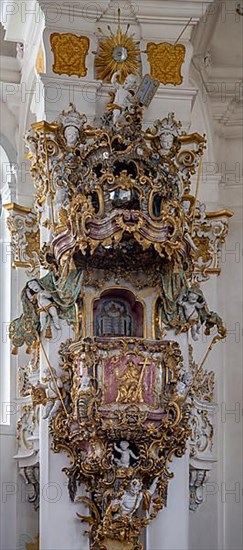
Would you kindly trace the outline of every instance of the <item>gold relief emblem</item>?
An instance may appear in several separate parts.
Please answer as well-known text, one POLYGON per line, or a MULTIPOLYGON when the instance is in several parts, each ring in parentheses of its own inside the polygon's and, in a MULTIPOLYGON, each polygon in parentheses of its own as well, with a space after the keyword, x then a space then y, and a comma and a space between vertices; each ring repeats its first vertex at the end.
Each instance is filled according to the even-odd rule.
POLYGON ((85 66, 85 61, 89 46, 89 38, 85 36, 79 36, 69 33, 62 34, 58 33, 52 33, 50 37, 51 46, 54 56, 53 72, 59 74, 67 74, 68 76, 75 75, 79 77, 84 77, 87 73, 87 69, 85 66))
POLYGON ((150 73, 152 78, 157 80, 164 85, 169 84, 179 85, 183 82, 183 78, 181 74, 181 67, 185 57, 185 46, 182 44, 173 45, 165 42, 157 44, 151 42, 147 44, 147 54, 150 65, 150 73))

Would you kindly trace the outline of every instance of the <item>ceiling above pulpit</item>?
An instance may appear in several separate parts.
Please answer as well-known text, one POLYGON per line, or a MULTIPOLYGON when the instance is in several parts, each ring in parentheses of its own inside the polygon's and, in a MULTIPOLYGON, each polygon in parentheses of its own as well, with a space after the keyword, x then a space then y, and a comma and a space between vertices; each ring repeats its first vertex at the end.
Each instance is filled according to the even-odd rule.
POLYGON ((193 63, 200 75, 204 93, 205 104, 209 96, 210 100, 210 107, 217 132, 228 138, 239 138, 242 134, 243 111, 242 81, 243 72, 242 65, 242 34, 243 12, 243 2, 235 2, 228 0, 224 2, 216 0, 208 9, 207 13, 203 16, 194 30, 192 39, 194 46, 194 59, 193 63))

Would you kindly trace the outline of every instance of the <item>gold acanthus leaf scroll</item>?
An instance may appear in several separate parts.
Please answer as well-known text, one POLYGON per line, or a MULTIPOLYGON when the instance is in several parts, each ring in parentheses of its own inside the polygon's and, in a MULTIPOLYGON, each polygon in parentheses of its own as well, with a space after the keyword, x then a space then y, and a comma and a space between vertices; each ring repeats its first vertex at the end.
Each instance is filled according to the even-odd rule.
POLYGON ((87 73, 87 69, 85 66, 85 61, 89 48, 90 41, 88 37, 84 36, 80 36, 70 33, 52 33, 50 37, 51 46, 54 56, 53 72, 59 74, 67 74, 68 76, 75 75, 79 77, 84 77, 87 73))
POLYGON ((179 85, 183 82, 183 78, 181 74, 181 67, 185 57, 185 46, 182 44, 170 44, 165 42, 157 44, 150 42, 147 45, 147 54, 150 65, 150 73, 152 78, 157 80, 164 85, 168 84, 179 85))

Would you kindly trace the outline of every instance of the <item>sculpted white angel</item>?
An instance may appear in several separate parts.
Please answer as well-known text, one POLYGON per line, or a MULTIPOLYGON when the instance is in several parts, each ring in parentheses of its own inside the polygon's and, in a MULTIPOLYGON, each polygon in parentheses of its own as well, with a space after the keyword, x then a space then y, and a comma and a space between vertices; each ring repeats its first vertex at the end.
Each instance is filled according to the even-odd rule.
MULTIPOLYGON (((149 489, 145 490, 142 489, 142 483, 139 479, 135 478, 131 482, 128 488, 124 492, 122 496, 118 499, 113 499, 111 502, 111 506, 119 506, 118 511, 114 515, 114 519, 120 516, 132 516, 138 509, 142 501, 145 496, 150 497, 146 500, 150 500, 156 489, 158 478, 155 478, 151 485, 150 485, 149 489)), ((147 510, 148 512, 148 508, 146 505, 147 510)))
POLYGON ((113 123, 117 122, 120 116, 127 106, 128 108, 134 100, 135 91, 136 93, 138 86, 138 76, 131 74, 127 76, 123 84, 118 83, 118 76, 120 75, 119 71, 114 73, 111 80, 112 85, 115 87, 116 91, 114 100, 114 104, 120 108, 114 109, 113 114, 113 123))
POLYGON ((114 458, 114 461, 118 467, 124 467, 128 468, 129 467, 131 462, 131 458, 132 458, 137 461, 139 459, 138 458, 129 447, 129 442, 125 440, 124 440, 120 442, 120 447, 119 447, 115 444, 114 443, 114 448, 116 451, 120 456, 120 458, 114 458))
POLYGON ((205 305, 206 303, 201 290, 196 287, 192 287, 187 293, 186 299, 180 298, 178 301, 178 303, 183 309, 186 320, 190 322, 191 326, 191 331, 192 339, 196 342, 199 338, 200 330, 202 325, 200 315, 200 310, 205 309, 205 305))
POLYGON ((44 381, 47 385, 46 391, 47 401, 45 408, 45 413, 44 411, 43 419, 47 419, 47 418, 51 419, 61 406, 61 393, 64 386, 63 382, 60 377, 57 376, 56 371, 52 366, 51 371, 46 368, 44 372, 45 376, 44 381))
POLYGON ((29 300, 32 301, 34 296, 36 297, 39 309, 41 330, 42 331, 44 330, 48 322, 49 321, 53 322, 54 325, 57 330, 61 329, 57 312, 54 302, 53 303, 51 292, 44 290, 36 278, 27 282, 26 288, 26 294, 29 300))

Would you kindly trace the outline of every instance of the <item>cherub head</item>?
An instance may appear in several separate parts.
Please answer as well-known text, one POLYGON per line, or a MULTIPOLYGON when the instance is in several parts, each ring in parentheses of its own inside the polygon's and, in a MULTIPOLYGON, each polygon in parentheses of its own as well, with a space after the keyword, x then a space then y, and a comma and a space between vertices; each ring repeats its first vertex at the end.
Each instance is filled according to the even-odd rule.
POLYGON ((123 88, 127 90, 136 90, 136 89, 138 85, 138 79, 136 75, 132 74, 131 74, 126 77, 126 78, 123 85, 123 88))
POLYGON ((195 293, 191 291, 189 291, 188 294, 188 302, 192 304, 195 304, 198 300, 198 295, 195 293))
POLYGON ((120 442, 120 448, 123 450, 125 450, 129 448, 129 443, 126 441, 124 440, 120 442))
POLYGON ((193 379, 193 377, 191 373, 187 372, 185 372, 182 378, 185 385, 188 386, 192 383, 193 379))
POLYGON ((139 494, 142 488, 142 484, 140 480, 136 479, 133 479, 130 484, 129 489, 131 494, 134 495, 139 494))
POLYGON ((85 391, 89 389, 90 385, 90 377, 85 375, 83 377, 82 375, 81 382, 81 389, 85 391))
POLYGON ((42 289, 42 287, 37 279, 31 279, 31 280, 27 282, 26 287, 26 289, 29 289, 33 295, 34 294, 40 292, 42 289))
POLYGON ((168 132, 162 132, 159 137, 161 146, 165 151, 169 151, 173 145, 174 141, 174 137, 172 133, 168 132))
POLYGON ((45 368, 43 372, 43 381, 45 381, 45 382, 49 380, 53 381, 53 376, 56 380, 57 375, 56 371, 54 367, 47 367, 49 368, 45 368))
POLYGON ((201 304, 206 301, 201 290, 197 285, 193 285, 188 291, 187 298, 188 302, 192 304, 194 304, 197 302, 201 303, 201 304))
POLYGON ((59 114, 58 121, 64 128, 64 136, 66 140, 68 146, 72 148, 76 145, 79 138, 79 133, 82 129, 84 124, 87 120, 85 115, 78 112, 74 104, 70 102, 70 107, 68 111, 63 111, 60 116, 59 114))
POLYGON ((79 137, 79 131, 77 127, 73 126, 69 125, 71 126, 66 126, 64 132, 64 136, 69 147, 75 147, 76 143, 77 144, 79 137))

